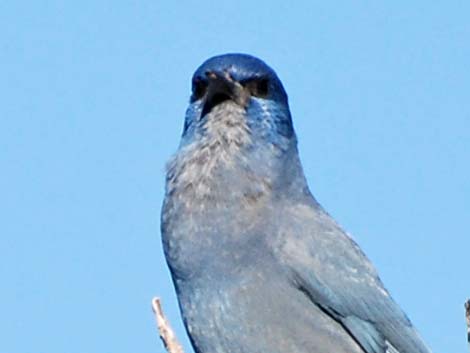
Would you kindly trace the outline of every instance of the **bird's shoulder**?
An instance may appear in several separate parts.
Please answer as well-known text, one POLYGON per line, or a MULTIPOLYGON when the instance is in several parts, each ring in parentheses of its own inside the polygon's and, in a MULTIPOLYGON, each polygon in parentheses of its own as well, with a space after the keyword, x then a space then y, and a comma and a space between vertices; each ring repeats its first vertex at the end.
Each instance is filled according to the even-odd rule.
POLYGON ((429 352, 419 337, 408 318, 396 303, 385 288, 375 268, 357 244, 321 206, 313 202, 285 202, 283 207, 277 207, 281 212, 275 216, 277 224, 273 245, 273 252, 286 271, 292 284, 307 295, 313 303, 340 322, 363 347, 366 353, 392 352, 394 348, 398 352, 429 352))
POLYGON ((312 203, 298 202, 283 207, 280 215, 275 216, 278 221, 277 233, 275 239, 275 248, 280 260, 287 264, 299 269, 304 266, 319 279, 333 287, 346 286, 350 288, 359 288, 372 290, 385 297, 389 296, 382 283, 375 268, 351 236, 345 232, 335 220, 317 204, 312 203))

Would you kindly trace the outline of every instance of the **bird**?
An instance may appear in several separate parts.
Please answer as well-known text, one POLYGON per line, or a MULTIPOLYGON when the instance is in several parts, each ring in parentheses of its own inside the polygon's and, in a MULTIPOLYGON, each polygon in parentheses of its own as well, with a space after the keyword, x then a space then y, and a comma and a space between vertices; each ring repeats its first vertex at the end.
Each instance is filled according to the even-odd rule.
POLYGON ((276 353, 280 352, 311 353, 431 353, 406 315, 385 288, 375 268, 354 240, 323 208, 310 192, 301 164, 286 91, 275 71, 262 60, 248 54, 230 53, 212 57, 201 64, 193 75, 190 101, 186 112, 180 145, 167 164, 165 194, 161 216, 161 229, 163 248, 175 288, 183 321, 195 353, 276 353))

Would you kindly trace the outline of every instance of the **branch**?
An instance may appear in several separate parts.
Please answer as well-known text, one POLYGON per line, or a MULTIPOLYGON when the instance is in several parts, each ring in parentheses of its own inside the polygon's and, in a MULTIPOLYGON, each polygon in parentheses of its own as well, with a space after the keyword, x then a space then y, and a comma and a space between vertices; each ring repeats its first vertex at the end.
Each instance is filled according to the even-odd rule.
POLYGON ((470 299, 468 299, 465 304, 466 314, 467 333, 467 340, 470 346, 470 299))
POLYGON ((152 303, 152 308, 155 316, 160 337, 168 353, 184 353, 183 349, 170 325, 163 312, 160 299, 158 298, 153 298, 152 303))

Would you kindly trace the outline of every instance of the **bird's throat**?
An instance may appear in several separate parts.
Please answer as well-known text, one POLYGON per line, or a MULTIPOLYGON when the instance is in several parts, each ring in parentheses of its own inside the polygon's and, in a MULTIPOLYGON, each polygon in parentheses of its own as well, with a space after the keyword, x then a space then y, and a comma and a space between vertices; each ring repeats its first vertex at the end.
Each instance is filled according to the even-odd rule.
POLYGON ((270 189, 269 173, 265 172, 254 159, 252 136, 246 120, 244 109, 230 100, 214 108, 201 122, 202 136, 191 143, 182 146, 178 152, 167 165, 167 194, 182 199, 196 207, 203 207, 209 200, 212 206, 229 202, 253 202, 270 189))

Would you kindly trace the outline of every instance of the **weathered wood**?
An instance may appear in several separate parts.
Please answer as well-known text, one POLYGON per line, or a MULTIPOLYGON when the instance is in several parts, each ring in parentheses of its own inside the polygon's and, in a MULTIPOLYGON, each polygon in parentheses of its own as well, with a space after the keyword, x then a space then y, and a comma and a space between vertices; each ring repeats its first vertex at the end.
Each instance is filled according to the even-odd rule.
POLYGON ((185 353, 175 334, 171 326, 165 316, 163 312, 161 302, 159 298, 154 298, 152 301, 152 308, 155 316, 160 337, 168 353, 185 353))

